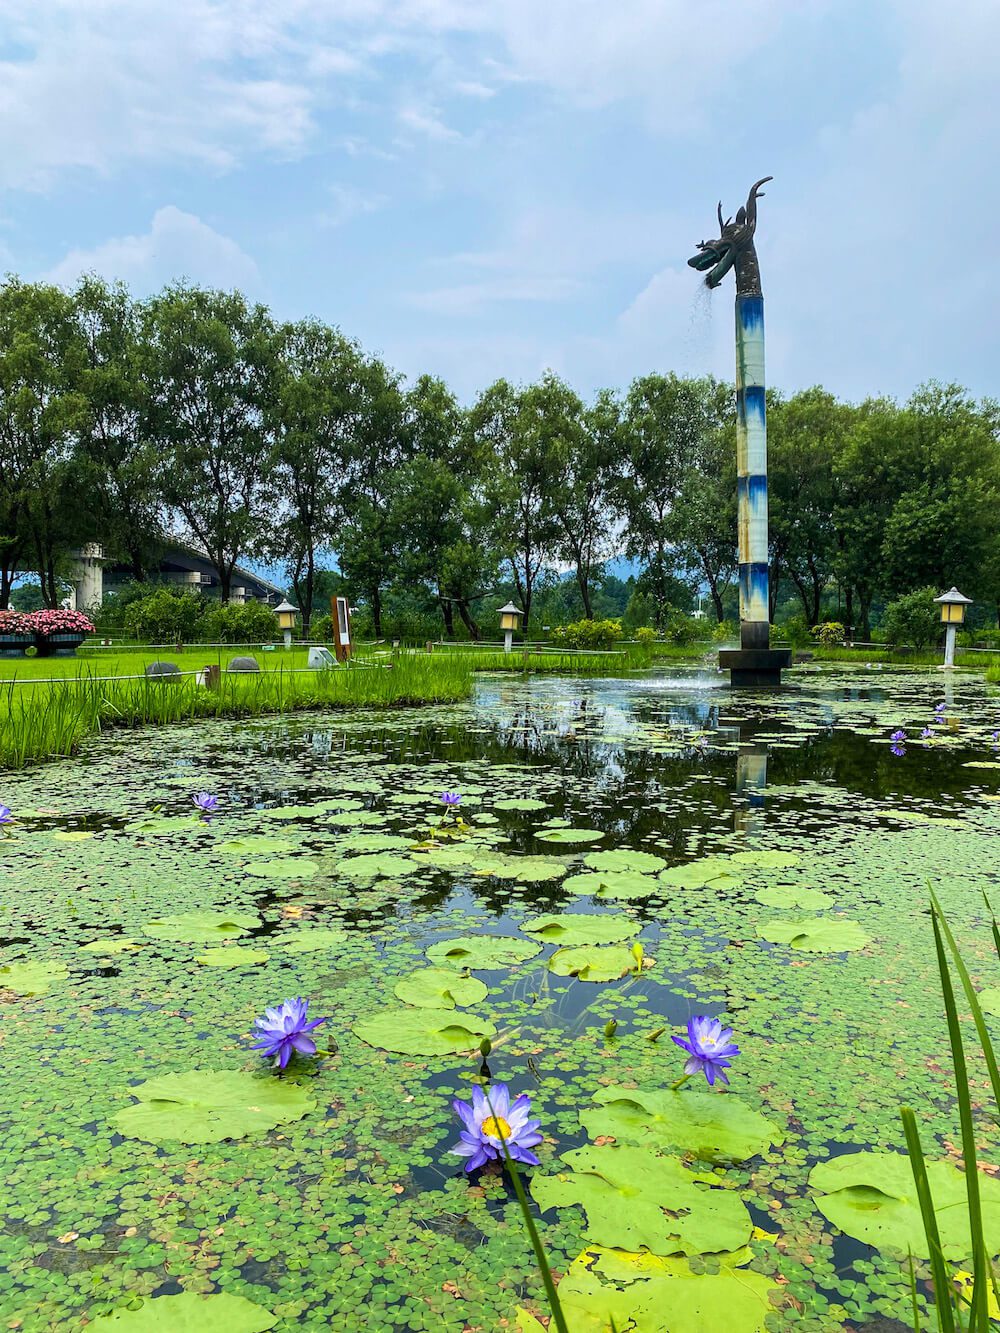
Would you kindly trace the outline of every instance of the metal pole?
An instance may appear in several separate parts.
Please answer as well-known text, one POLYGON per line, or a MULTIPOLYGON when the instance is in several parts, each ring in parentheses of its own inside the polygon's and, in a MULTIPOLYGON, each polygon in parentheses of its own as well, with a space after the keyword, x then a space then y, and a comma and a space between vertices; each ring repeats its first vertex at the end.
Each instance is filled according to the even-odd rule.
POLYGON ((956 640, 956 626, 953 624, 948 624, 946 628, 945 650, 944 657, 944 667, 947 669, 954 669, 954 663, 956 640))
POLYGON ((741 648, 746 649, 767 649, 769 645, 769 571, 766 425, 763 299, 761 295, 736 295, 736 377, 740 618, 741 622, 741 648))

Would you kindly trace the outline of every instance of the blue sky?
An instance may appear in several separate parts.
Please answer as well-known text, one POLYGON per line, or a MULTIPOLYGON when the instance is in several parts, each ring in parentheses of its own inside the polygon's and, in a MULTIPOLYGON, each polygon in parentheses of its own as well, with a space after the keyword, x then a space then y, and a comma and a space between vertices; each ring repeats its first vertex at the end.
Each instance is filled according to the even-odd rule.
POLYGON ((732 282, 706 302, 685 262, 698 239, 713 234, 716 199, 733 213, 755 177, 771 174, 757 232, 767 306, 769 381, 789 390, 820 382, 844 397, 907 393, 924 378, 958 379, 982 395, 997 389, 998 195, 1000 4, 984 0, 587 0, 0 0, 0 269, 65 282, 92 268, 146 293, 175 278, 242 288, 287 319, 312 313, 338 325, 407 374, 441 373, 465 400, 500 374, 525 381, 552 367, 586 394, 654 369, 731 375, 732 282))

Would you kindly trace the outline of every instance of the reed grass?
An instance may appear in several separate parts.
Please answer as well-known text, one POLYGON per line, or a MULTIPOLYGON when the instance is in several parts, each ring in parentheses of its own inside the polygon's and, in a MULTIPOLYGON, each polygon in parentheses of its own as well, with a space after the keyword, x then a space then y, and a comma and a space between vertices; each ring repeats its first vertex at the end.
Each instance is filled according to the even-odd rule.
POLYGON ((143 677, 105 679, 91 673, 49 684, 0 683, 0 768, 21 768, 31 763, 72 754, 87 737, 115 728, 161 725, 196 718, 247 717, 298 710, 338 708, 386 708, 452 702, 470 697, 473 679, 471 665, 458 658, 405 655, 390 664, 361 663, 324 671, 294 672, 282 669, 258 673, 223 675, 216 690, 199 686, 192 675, 171 682, 143 677))

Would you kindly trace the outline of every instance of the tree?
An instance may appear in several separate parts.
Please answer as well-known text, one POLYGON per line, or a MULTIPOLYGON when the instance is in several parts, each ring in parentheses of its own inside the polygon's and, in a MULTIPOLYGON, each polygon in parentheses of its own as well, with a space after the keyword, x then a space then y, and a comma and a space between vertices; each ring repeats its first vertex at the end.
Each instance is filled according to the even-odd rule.
POLYGON ((399 555, 391 508, 398 483, 399 470, 410 454, 412 435, 407 429, 404 395, 398 377, 376 358, 368 358, 362 366, 362 391, 365 405, 345 454, 344 469, 336 494, 340 526, 335 543, 341 570, 350 585, 360 590, 370 605, 375 636, 382 637, 383 594, 394 579, 399 555))
POLYGON ((74 443, 86 423, 87 403, 75 387, 81 366, 81 344, 73 321, 72 301, 60 288, 46 284, 25 284, 12 277, 0 286, 0 556, 0 605, 7 606, 15 572, 33 557, 45 606, 54 607, 59 601, 57 562, 74 540, 88 539, 89 509, 80 499, 74 443))
MULTIPOLYGON (((716 537, 709 543, 704 525, 711 515, 703 507, 696 474, 701 470, 712 438, 731 409, 731 391, 712 378, 682 379, 674 375, 651 374, 632 381, 625 403, 624 420, 627 459, 623 487, 623 504, 628 517, 627 553, 646 562, 645 586, 653 599, 656 626, 663 627, 669 608, 668 585, 678 561, 672 545, 679 540, 687 546, 686 555, 693 567, 700 570, 716 537), (702 511, 696 523, 674 512, 683 487, 688 491, 688 503, 698 504, 702 511)), ((708 567, 717 570, 714 549, 708 567)), ((712 478, 703 478, 710 488, 712 478)))
POLYGON ((84 354, 76 385, 88 405, 87 425, 81 434, 81 462, 86 471, 94 499, 96 528, 105 549, 127 561, 133 580, 144 581, 163 536, 156 450, 149 438, 149 394, 141 371, 140 312, 122 283, 110 285, 95 275, 83 277, 72 295, 73 310, 84 354))
MULTIPOLYGON (((663 534, 670 543, 679 569, 691 571, 694 584, 707 586, 718 623, 726 619, 724 599, 738 568, 736 458, 735 425, 731 420, 705 432, 699 439, 693 458, 683 473, 679 490, 663 534)), ((654 603, 662 618, 664 602, 668 605, 672 586, 669 573, 665 577, 658 572, 655 582, 658 600, 654 603)))
POLYGON ((565 403, 558 380, 546 375, 540 384, 518 391, 502 378, 483 393, 469 413, 469 425, 477 448, 483 480, 483 499, 491 518, 493 540, 503 562, 508 566, 524 615, 522 630, 528 630, 534 593, 546 560, 551 557, 560 531, 552 500, 558 478, 558 456, 553 446, 554 436, 567 426, 561 415, 565 403))
POLYGON ((165 501, 183 538, 213 563, 219 573, 221 601, 229 601, 234 567, 243 555, 263 550, 270 542, 277 500, 276 459, 272 429, 276 391, 276 333, 266 308, 248 304, 242 295, 176 285, 151 300, 144 309, 144 366, 151 388, 151 433, 160 449, 159 479, 165 501))
POLYGON ((288 561, 295 600, 301 609, 304 635, 308 636, 316 597, 317 555, 333 541, 337 529, 342 480, 351 443, 362 422, 366 408, 364 359, 357 345, 319 321, 305 320, 283 326, 279 331, 277 386, 273 413, 279 486, 285 502, 276 534, 275 554, 288 561))

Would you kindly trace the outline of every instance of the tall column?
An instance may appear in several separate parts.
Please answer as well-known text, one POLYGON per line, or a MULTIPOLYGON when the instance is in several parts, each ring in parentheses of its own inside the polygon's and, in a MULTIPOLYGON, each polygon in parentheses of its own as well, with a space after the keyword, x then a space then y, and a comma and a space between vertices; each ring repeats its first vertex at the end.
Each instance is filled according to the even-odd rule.
POLYGON ((736 300, 736 342, 737 356, 736 379, 739 564, 739 595, 742 649, 769 648, 769 571, 766 426, 763 299, 761 295, 737 295, 736 300))

